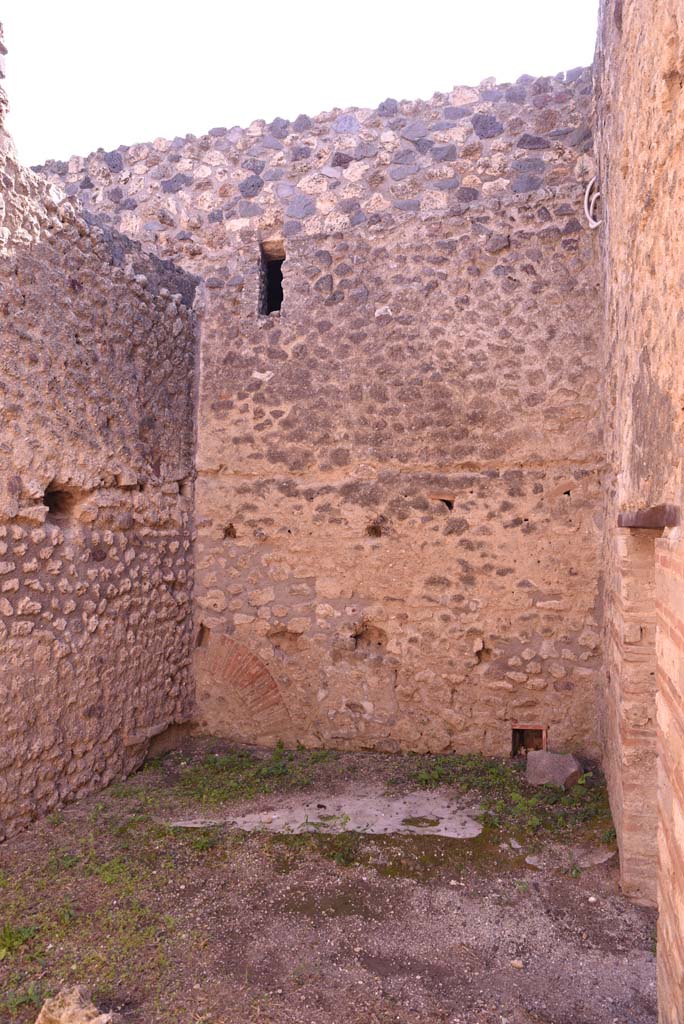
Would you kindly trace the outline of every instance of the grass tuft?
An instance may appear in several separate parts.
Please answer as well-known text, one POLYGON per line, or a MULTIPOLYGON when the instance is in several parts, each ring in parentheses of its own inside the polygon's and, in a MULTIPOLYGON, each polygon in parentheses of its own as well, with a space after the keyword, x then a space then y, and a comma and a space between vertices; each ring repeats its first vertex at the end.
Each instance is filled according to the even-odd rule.
POLYGON ((523 764, 475 755, 441 755, 421 758, 411 778, 421 787, 428 789, 445 784, 455 786, 463 793, 470 793, 479 800, 482 807, 481 819, 485 825, 498 830, 561 834, 585 824, 611 824, 605 785, 592 771, 584 773, 577 784, 567 792, 555 786, 532 787, 525 782, 523 764))
POLYGON ((279 742, 267 758, 263 758, 243 750, 234 750, 222 755, 208 755, 199 763, 184 771, 178 785, 186 796, 203 804, 218 804, 236 798, 249 798, 276 790, 307 788, 313 781, 311 766, 330 759, 327 751, 288 750, 279 742))

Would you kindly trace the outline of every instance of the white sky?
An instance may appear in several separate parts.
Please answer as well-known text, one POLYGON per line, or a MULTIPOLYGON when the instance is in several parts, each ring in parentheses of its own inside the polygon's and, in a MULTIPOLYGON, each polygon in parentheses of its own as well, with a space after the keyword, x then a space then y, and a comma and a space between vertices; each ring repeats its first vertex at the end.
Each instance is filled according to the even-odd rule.
POLYGON ((476 84, 489 75, 508 82, 523 74, 552 74, 592 62, 599 0, 386 0, 184 0, 3 0, 1 14, 8 48, 6 85, 11 107, 9 126, 24 164, 137 142, 192 133, 199 135, 216 126, 247 125, 255 119, 315 114, 334 107, 375 106, 388 96, 398 99, 430 98, 435 91, 448 92, 455 85, 476 84))

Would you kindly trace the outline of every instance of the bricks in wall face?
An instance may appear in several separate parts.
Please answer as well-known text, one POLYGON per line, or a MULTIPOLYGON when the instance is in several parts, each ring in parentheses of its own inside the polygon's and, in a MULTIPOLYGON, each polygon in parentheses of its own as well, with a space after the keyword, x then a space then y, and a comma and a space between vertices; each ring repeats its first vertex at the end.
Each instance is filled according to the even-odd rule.
POLYGON ((605 551, 609 567, 605 625, 608 687, 603 706, 604 761, 620 850, 621 885, 626 893, 644 902, 654 903, 656 898, 657 815, 656 804, 656 653, 655 636, 656 602, 655 591, 656 531, 612 530, 608 514, 605 551))
POLYGON ((199 685, 206 686, 207 698, 212 713, 211 727, 214 732, 220 730, 229 735, 233 729, 241 739, 272 744, 279 740, 292 742, 295 730, 279 688, 263 661, 233 639, 225 636, 213 638, 209 635, 196 654, 195 665, 200 678, 207 681, 199 685), (245 728, 244 722, 251 723, 252 732, 249 736, 241 735, 240 730, 245 728), (228 692, 233 699, 226 704, 215 698, 228 692), (239 714, 235 715, 235 704, 239 706, 239 714))
MULTIPOLYGON (((638 0, 623 7, 604 0, 601 11, 595 75, 598 95, 596 127, 603 224, 599 230, 605 299, 604 346, 605 432, 609 471, 606 477, 606 635, 610 638, 604 719, 605 759, 621 850, 657 850, 659 922, 658 955, 659 1012, 661 1024, 680 1024, 684 1018, 684 922, 681 916, 684 903, 684 793, 681 782, 684 772, 684 592, 682 574, 684 552, 677 527, 667 527, 654 545, 653 569, 656 592, 649 611, 657 614, 655 641, 657 726, 655 767, 651 756, 628 782, 622 768, 626 750, 639 766, 638 752, 652 750, 652 724, 634 729, 624 726, 621 701, 627 691, 630 715, 640 699, 647 702, 651 684, 639 674, 644 643, 651 645, 651 621, 634 658, 629 656, 630 645, 621 641, 635 620, 647 561, 632 557, 637 536, 649 545, 648 531, 616 531, 618 513, 667 505, 682 513, 684 417, 680 397, 684 390, 680 292, 684 253, 684 157, 678 143, 684 129, 684 98, 681 91, 681 4, 676 0, 654 4, 638 0), (630 816, 627 801, 650 803, 653 792, 657 792, 658 835, 645 831, 638 816, 630 816)), ((644 868, 634 860, 621 866, 627 884, 642 885, 637 873, 644 868)))

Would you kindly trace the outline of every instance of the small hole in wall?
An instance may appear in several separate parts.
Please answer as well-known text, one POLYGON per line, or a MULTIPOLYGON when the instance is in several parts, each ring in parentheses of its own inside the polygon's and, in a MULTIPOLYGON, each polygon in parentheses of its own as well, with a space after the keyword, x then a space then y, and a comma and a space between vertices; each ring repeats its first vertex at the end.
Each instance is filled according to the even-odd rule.
POLYGON ((48 487, 43 496, 43 504, 48 507, 47 521, 63 520, 71 516, 76 506, 78 499, 76 494, 62 485, 58 485, 53 482, 48 487))
POLYGON ((490 661, 492 657, 492 651, 488 647, 484 646, 474 653, 478 664, 484 663, 490 661))
POLYGON ((185 478, 179 481, 179 494, 184 497, 190 497, 192 493, 192 483, 190 478, 185 478))
POLYGON ((569 490, 567 490, 563 492, 563 495, 569 497, 571 496, 571 491, 569 490))
POLYGON ((203 624, 200 624, 197 634, 195 645, 196 649, 207 645, 210 637, 210 629, 203 624))
POLYGON ((375 538, 380 538, 383 534, 383 527, 386 522, 385 516, 379 515, 370 523, 366 527, 365 531, 367 536, 375 538))
POLYGON ((429 496, 430 500, 441 502, 447 509, 449 511, 453 511, 455 499, 447 495, 433 494, 429 496))
POLYGON ((354 650, 377 651, 385 647, 387 642, 387 635, 385 631, 371 623, 362 621, 355 629, 351 637, 354 643, 354 650))
POLYGON ((281 310, 283 299, 283 275, 282 266, 285 260, 285 253, 282 245, 264 244, 261 248, 261 292, 260 311, 262 315, 268 315, 281 310))
POLYGON ((534 727, 520 726, 512 728, 512 756, 518 756, 526 754, 530 750, 546 750, 546 728, 539 726, 534 727))
POLYGON ((237 536, 237 532, 232 522, 223 527, 223 539, 235 539, 237 536))
POLYGON ((269 631, 267 635, 276 651, 285 654, 295 652, 301 647, 302 635, 288 629, 286 625, 277 626, 269 631))

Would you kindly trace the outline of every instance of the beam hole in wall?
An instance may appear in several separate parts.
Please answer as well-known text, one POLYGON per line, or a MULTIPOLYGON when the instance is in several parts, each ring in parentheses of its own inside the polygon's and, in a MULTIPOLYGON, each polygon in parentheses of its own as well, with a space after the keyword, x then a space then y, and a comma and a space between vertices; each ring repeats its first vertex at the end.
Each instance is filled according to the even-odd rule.
POLYGON ((490 661, 492 657, 492 653, 491 649, 484 645, 480 649, 475 652, 475 656, 478 664, 484 663, 490 661))
POLYGON ((204 647, 208 644, 210 636, 210 629, 203 624, 200 623, 196 638, 195 645, 196 648, 204 647))
POLYGON ((223 539, 234 539, 237 537, 237 533, 233 523, 232 522, 223 527, 223 539))
POLYGON ((547 745, 547 732, 545 728, 541 726, 520 726, 512 728, 512 757, 522 755, 531 750, 545 750, 547 745))
POLYGON ((300 633, 295 632, 291 630, 285 625, 277 626, 270 630, 267 635, 273 646, 276 651, 281 654, 285 654, 295 653, 301 646, 302 637, 300 633))
POLYGON ((364 620, 357 626, 352 634, 352 638, 355 650, 370 652, 377 652, 386 646, 387 640, 387 635, 385 631, 369 622, 364 620))
POLYGON ((441 502, 447 509, 449 511, 453 511, 455 501, 454 498, 447 495, 430 495, 430 500, 441 502))
POLYGON ((282 266, 285 260, 285 252, 282 242, 270 242, 261 243, 261 302, 260 311, 262 315, 268 315, 281 310, 283 299, 283 275, 282 266))
POLYGON ((42 503, 48 508, 47 521, 64 521, 72 516, 78 501, 78 495, 64 485, 57 484, 53 481, 46 489, 43 496, 42 503))
POLYGON ((383 535, 383 527, 386 521, 384 516, 380 515, 367 525, 365 532, 369 537, 378 538, 383 535))

